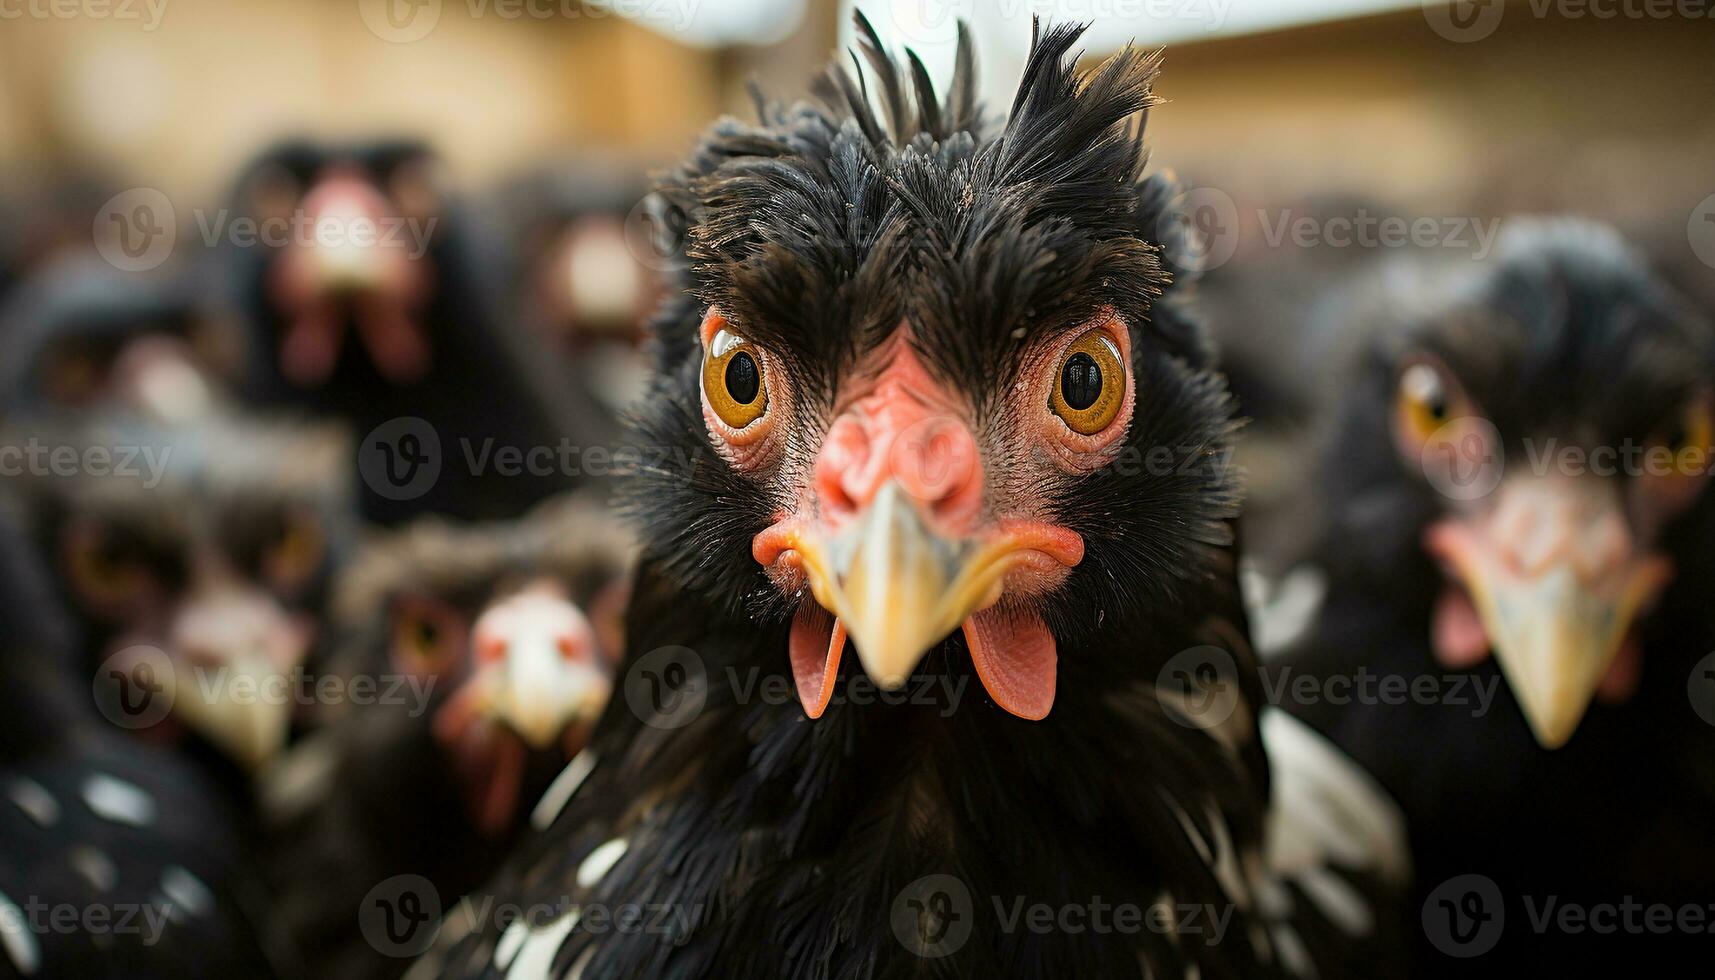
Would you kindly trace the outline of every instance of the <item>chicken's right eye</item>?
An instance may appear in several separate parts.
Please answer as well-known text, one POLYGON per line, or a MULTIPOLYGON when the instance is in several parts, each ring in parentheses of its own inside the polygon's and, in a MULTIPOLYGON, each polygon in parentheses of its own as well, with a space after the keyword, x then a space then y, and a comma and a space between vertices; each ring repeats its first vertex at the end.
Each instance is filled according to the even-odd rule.
POLYGON ((765 370, 762 358, 752 345, 723 327, 717 331, 710 340, 704 361, 702 380, 705 396, 716 414, 725 424, 736 430, 747 427, 766 413, 768 398, 765 370))

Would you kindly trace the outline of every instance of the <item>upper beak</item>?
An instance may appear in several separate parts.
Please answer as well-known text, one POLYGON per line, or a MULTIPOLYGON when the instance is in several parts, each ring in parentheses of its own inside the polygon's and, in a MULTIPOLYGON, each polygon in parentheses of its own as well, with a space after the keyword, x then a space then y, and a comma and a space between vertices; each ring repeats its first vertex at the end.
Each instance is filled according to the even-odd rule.
POLYGON ((789 546, 798 552, 816 600, 837 617, 855 643, 864 670, 884 691, 902 687, 924 655, 937 643, 999 598, 1003 578, 1024 543, 1004 534, 982 542, 974 539, 949 540, 932 533, 896 482, 885 483, 867 509, 835 539, 825 542, 814 533, 796 533, 789 546))
MULTIPOLYGON (((260 769, 280 751, 287 739, 295 706, 291 698, 278 696, 308 650, 310 634, 270 597, 245 591, 217 591, 190 603, 177 617, 173 633, 174 643, 183 652, 197 655, 190 663, 215 663, 219 676, 198 676, 175 684, 174 708, 190 726, 253 771, 260 769)), ((191 669, 198 673, 211 669, 198 666, 191 669)))
POLYGON ((606 703, 610 692, 610 683, 604 674, 588 664, 569 662, 554 645, 543 643, 527 643, 516 646, 501 666, 490 705, 494 715, 513 729, 534 749, 545 749, 573 722, 594 717, 606 703))
POLYGON ((1640 610, 1649 604, 1672 576, 1667 559, 1639 551, 1627 526, 1616 488, 1592 478, 1524 478, 1503 482, 1494 512, 1479 519, 1454 518, 1431 527, 1425 540, 1429 550, 1444 560, 1470 595, 1501 668, 1539 744, 1556 749, 1571 737, 1640 610))

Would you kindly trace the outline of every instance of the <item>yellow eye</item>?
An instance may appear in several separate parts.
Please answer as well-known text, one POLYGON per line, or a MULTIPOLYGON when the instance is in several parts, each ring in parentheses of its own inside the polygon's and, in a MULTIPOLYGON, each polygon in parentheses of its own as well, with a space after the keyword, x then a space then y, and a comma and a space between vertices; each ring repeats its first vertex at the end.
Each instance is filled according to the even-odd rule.
POLYGON ((1423 360, 1407 365, 1400 375, 1395 402, 1396 425, 1401 436, 1408 446, 1421 446, 1446 424, 1463 414, 1455 389, 1437 366, 1423 360))
POLYGON ((1127 380, 1119 349, 1105 331, 1096 328, 1082 335, 1065 352, 1056 370, 1049 402, 1051 410, 1075 432, 1084 435, 1093 435, 1107 428, 1118 416, 1125 399, 1127 380))
POLYGON ((742 429, 763 416, 768 408, 767 386, 762 360, 757 352, 749 343, 722 327, 710 340, 703 367, 703 389, 710 405, 722 421, 734 429, 742 429))

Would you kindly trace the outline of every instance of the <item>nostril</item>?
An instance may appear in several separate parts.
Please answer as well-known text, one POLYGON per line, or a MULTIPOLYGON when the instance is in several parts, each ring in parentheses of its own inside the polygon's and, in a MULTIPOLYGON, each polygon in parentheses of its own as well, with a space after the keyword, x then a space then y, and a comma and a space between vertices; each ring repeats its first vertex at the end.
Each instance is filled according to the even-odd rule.
POLYGON ((977 453, 974 438, 965 426, 952 419, 933 418, 924 420, 896 440, 890 452, 892 473, 907 493, 938 511, 956 511, 969 502, 977 470, 977 453))

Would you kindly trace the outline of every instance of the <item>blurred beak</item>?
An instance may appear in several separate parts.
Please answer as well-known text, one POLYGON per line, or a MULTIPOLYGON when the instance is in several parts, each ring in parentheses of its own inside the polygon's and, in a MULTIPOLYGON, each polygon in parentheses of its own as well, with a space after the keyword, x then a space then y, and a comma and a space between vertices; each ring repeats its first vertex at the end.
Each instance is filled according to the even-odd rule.
POLYGON ((1494 510, 1478 519, 1453 518, 1429 528, 1425 547, 1442 561, 1469 594, 1495 656, 1537 740, 1544 748, 1558 748, 1571 737, 1640 611, 1651 603, 1671 577, 1671 566, 1663 556, 1641 553, 1627 525, 1616 487, 1594 477, 1564 478, 1519 477, 1502 483, 1494 510))
POLYGON ((220 591, 192 601, 177 615, 172 634, 182 667, 175 672, 174 709, 187 725, 251 771, 258 771, 278 753, 287 740, 295 707, 290 685, 292 672, 301 664, 309 645, 310 633, 272 598, 255 591, 220 591))
POLYGON ((595 651, 593 630, 581 609, 563 597, 547 591, 526 591, 493 606, 477 621, 479 652, 486 647, 499 655, 483 665, 476 680, 485 692, 483 701, 489 715, 517 733, 532 749, 544 750, 575 725, 592 722, 606 705, 612 685, 595 651))

